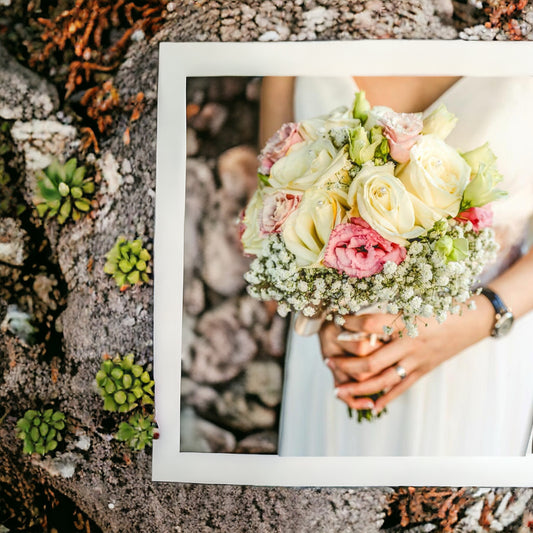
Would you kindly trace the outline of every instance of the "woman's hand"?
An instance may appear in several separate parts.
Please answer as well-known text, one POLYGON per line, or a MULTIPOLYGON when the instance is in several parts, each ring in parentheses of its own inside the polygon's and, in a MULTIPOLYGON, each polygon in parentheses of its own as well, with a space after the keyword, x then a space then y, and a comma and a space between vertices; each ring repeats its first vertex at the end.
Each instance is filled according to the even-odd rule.
POLYGON ((353 409, 373 409, 377 414, 391 401, 406 390, 425 374, 447 359, 489 335, 494 320, 494 311, 488 300, 482 296, 475 296, 476 310, 465 309, 462 315, 450 315, 444 323, 438 324, 435 319, 420 319, 418 336, 413 338, 407 336, 399 337, 398 331, 394 331, 389 342, 385 343, 375 339, 383 337, 383 326, 393 326, 399 323, 397 317, 385 314, 376 314, 347 317, 341 334, 338 327, 330 323, 325 324, 320 333, 320 338, 323 354, 334 377, 337 396, 353 409), (366 339, 353 341, 345 340, 350 335, 345 332, 362 332, 367 334, 366 339), (385 393, 374 402, 365 396, 381 392, 385 393), (375 334, 371 343, 370 334, 375 334), (405 373, 403 377, 402 367, 405 373))

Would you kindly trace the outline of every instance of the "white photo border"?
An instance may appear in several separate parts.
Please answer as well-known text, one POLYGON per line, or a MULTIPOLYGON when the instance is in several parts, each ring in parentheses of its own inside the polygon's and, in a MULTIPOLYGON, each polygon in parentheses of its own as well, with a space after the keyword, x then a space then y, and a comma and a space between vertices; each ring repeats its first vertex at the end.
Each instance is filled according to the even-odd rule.
POLYGON ((344 76, 348 74, 346 64, 357 64, 357 75, 441 75, 506 76, 533 75, 533 42, 496 42, 369 40, 357 41, 250 43, 161 43, 159 60, 154 275, 154 365, 156 417, 161 435, 153 444, 152 480, 218 484, 236 484, 266 486, 457 486, 533 486, 533 455, 522 457, 284 457, 273 455, 253 455, 180 452, 180 400, 184 227, 186 143, 186 77, 207 76, 344 76))

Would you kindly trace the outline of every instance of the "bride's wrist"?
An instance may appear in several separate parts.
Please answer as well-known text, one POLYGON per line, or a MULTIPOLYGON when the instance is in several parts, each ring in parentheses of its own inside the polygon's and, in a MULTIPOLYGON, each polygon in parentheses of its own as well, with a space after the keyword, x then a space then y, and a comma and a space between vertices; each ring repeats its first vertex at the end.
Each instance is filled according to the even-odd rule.
POLYGON ((494 324, 494 308, 488 299, 482 295, 475 295, 471 298, 476 307, 474 311, 467 311, 467 313, 472 313, 471 325, 477 338, 474 342, 477 342, 485 338, 490 337, 494 324))

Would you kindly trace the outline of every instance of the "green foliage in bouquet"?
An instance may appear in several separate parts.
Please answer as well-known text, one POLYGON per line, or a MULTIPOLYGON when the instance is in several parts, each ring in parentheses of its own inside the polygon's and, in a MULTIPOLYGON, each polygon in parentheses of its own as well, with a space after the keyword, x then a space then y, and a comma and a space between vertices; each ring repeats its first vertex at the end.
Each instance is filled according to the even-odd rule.
POLYGON ((83 213, 88 213, 91 208, 90 196, 95 192, 95 185, 93 179, 84 177, 87 169, 83 166, 78 167, 76 158, 72 158, 62 166, 56 159, 42 172, 37 175, 37 186, 38 190, 34 201, 39 217, 56 218, 59 223, 63 225, 70 217, 75 221, 80 219, 83 213))
POLYGON ((154 430, 153 415, 144 416, 140 413, 136 413, 129 418, 128 422, 122 422, 119 427, 119 429, 115 436, 117 440, 125 442, 133 450, 142 450, 147 446, 151 447, 154 434, 154 430))
POLYGON ((134 356, 131 352, 123 358, 119 355, 111 359, 107 359, 102 362, 100 370, 96 373, 96 382, 100 393, 104 400, 104 410, 124 413, 130 411, 139 405, 153 404, 153 389, 154 383, 149 374, 143 367, 134 363, 134 356))
POLYGON ((140 238, 133 241, 128 241, 125 237, 121 236, 110 251, 106 255, 107 260, 104 266, 104 272, 112 276, 115 280, 118 286, 122 289, 132 285, 148 282, 151 269, 148 263, 152 257, 143 246, 140 238))
POLYGON ((17 437, 24 441, 23 452, 27 454, 37 453, 44 455, 49 452, 55 450, 58 444, 63 438, 62 432, 65 427, 65 415, 59 411, 55 411, 51 408, 43 411, 29 410, 24 414, 23 418, 19 419, 16 424, 17 432, 17 437))

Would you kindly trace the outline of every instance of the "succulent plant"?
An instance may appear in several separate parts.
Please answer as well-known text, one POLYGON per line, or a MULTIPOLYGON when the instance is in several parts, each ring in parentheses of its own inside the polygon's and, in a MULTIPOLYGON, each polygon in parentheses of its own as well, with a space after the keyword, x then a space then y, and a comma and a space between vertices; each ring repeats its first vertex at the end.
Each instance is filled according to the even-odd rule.
POLYGON ((24 441, 23 452, 27 454, 38 453, 42 455, 54 450, 63 438, 62 432, 65 427, 65 415, 59 411, 55 411, 51 409, 37 411, 35 410, 27 410, 22 419, 17 420, 17 437, 24 441))
POLYGON ((89 197, 94 193, 95 187, 94 181, 90 178, 85 178, 86 168, 82 166, 78 167, 76 158, 72 158, 62 166, 56 159, 42 172, 37 175, 37 184, 38 190, 34 201, 39 217, 56 218, 61 225, 70 217, 75 221, 79 220, 82 214, 90 211, 91 205, 89 197))
POLYGON ((153 404, 153 389, 154 383, 149 374, 143 367, 134 363, 134 355, 131 353, 122 358, 118 355, 112 359, 105 359, 96 375, 96 382, 100 393, 104 400, 104 409, 110 411, 129 412, 140 404, 144 405, 153 404))
POLYGON ((151 269, 148 263, 152 257, 143 246, 140 238, 129 242, 125 237, 121 236, 110 251, 105 255, 107 260, 104 266, 104 272, 112 276, 115 280, 118 286, 122 289, 131 285, 140 284, 149 281, 149 273, 151 273, 151 269))
POLYGON ((131 449, 136 450, 143 450, 147 446, 151 447, 154 435, 154 420, 153 415, 144 416, 140 413, 136 413, 129 418, 128 422, 122 422, 119 427, 119 429, 115 436, 117 440, 126 442, 131 449))

